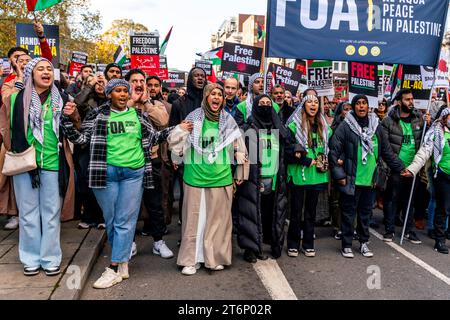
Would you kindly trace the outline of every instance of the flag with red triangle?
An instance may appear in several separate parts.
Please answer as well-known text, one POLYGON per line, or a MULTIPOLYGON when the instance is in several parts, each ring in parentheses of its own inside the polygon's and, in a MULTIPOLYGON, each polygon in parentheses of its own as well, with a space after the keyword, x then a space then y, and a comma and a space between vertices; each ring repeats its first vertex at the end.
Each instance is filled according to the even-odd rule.
POLYGON ((60 3, 63 0, 26 0, 28 11, 37 11, 49 8, 50 7, 60 3))

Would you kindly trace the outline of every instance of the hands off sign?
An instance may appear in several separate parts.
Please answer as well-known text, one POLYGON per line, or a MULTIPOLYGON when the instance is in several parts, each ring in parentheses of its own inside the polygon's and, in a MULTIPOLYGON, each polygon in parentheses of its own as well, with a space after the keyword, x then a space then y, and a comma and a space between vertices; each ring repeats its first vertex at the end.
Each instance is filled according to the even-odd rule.
MULTIPOLYGON (((33 24, 16 23, 16 45, 24 48, 28 50, 32 58, 40 57, 42 55, 39 40, 34 30, 33 24)), ((43 25, 47 41, 50 47, 53 58, 52 61, 53 66, 58 69, 60 60, 60 51, 59 26, 53 25, 43 25)))
POLYGON ((262 56, 263 49, 261 48, 238 44, 226 42, 224 43, 221 69, 222 71, 245 74, 250 75, 260 72, 261 68, 261 64, 262 56))

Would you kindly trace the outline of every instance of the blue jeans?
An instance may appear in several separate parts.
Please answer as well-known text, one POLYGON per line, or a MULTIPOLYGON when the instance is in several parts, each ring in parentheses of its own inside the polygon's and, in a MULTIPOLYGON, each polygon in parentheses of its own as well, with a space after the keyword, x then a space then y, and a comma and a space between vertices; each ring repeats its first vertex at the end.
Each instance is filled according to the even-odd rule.
POLYGON ((108 165, 107 170, 107 187, 102 189, 93 189, 96 198, 103 212, 108 238, 112 248, 112 255, 111 262, 116 263, 127 262, 129 259, 137 221, 140 212, 143 189, 144 168, 135 170, 128 168, 117 167, 108 165))
POLYGON ((16 200, 19 211, 19 258, 23 265, 27 267, 41 267, 45 269, 53 267, 60 266, 62 258, 62 253, 60 243, 60 214, 62 201, 59 192, 58 172, 42 170, 40 170, 40 175, 41 187, 33 189, 31 183, 31 179, 29 173, 24 173, 13 177, 16 200))

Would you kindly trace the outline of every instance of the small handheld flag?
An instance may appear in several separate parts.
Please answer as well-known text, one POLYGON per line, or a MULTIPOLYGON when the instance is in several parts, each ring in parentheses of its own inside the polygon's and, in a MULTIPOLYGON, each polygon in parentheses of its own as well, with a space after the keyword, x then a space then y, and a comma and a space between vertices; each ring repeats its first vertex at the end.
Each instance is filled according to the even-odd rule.
POLYGON ((49 8, 50 7, 60 3, 63 0, 26 0, 28 11, 37 11, 49 8))

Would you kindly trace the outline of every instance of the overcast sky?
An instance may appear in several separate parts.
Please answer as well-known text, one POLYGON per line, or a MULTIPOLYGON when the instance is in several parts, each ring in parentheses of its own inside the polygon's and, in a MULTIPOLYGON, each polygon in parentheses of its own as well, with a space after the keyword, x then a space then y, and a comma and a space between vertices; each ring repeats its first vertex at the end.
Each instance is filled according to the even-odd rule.
POLYGON ((103 29, 110 27, 112 21, 118 19, 131 19, 146 26, 152 31, 156 29, 160 32, 162 42, 171 26, 174 26, 171 38, 166 51, 169 67, 188 71, 196 58, 195 52, 204 52, 210 49, 210 35, 217 30, 225 19, 242 13, 247 14, 259 14, 264 15, 267 9, 267 0, 227 0, 223 1, 199 0, 100 0, 91 0, 92 8, 100 11, 103 18, 103 29))

